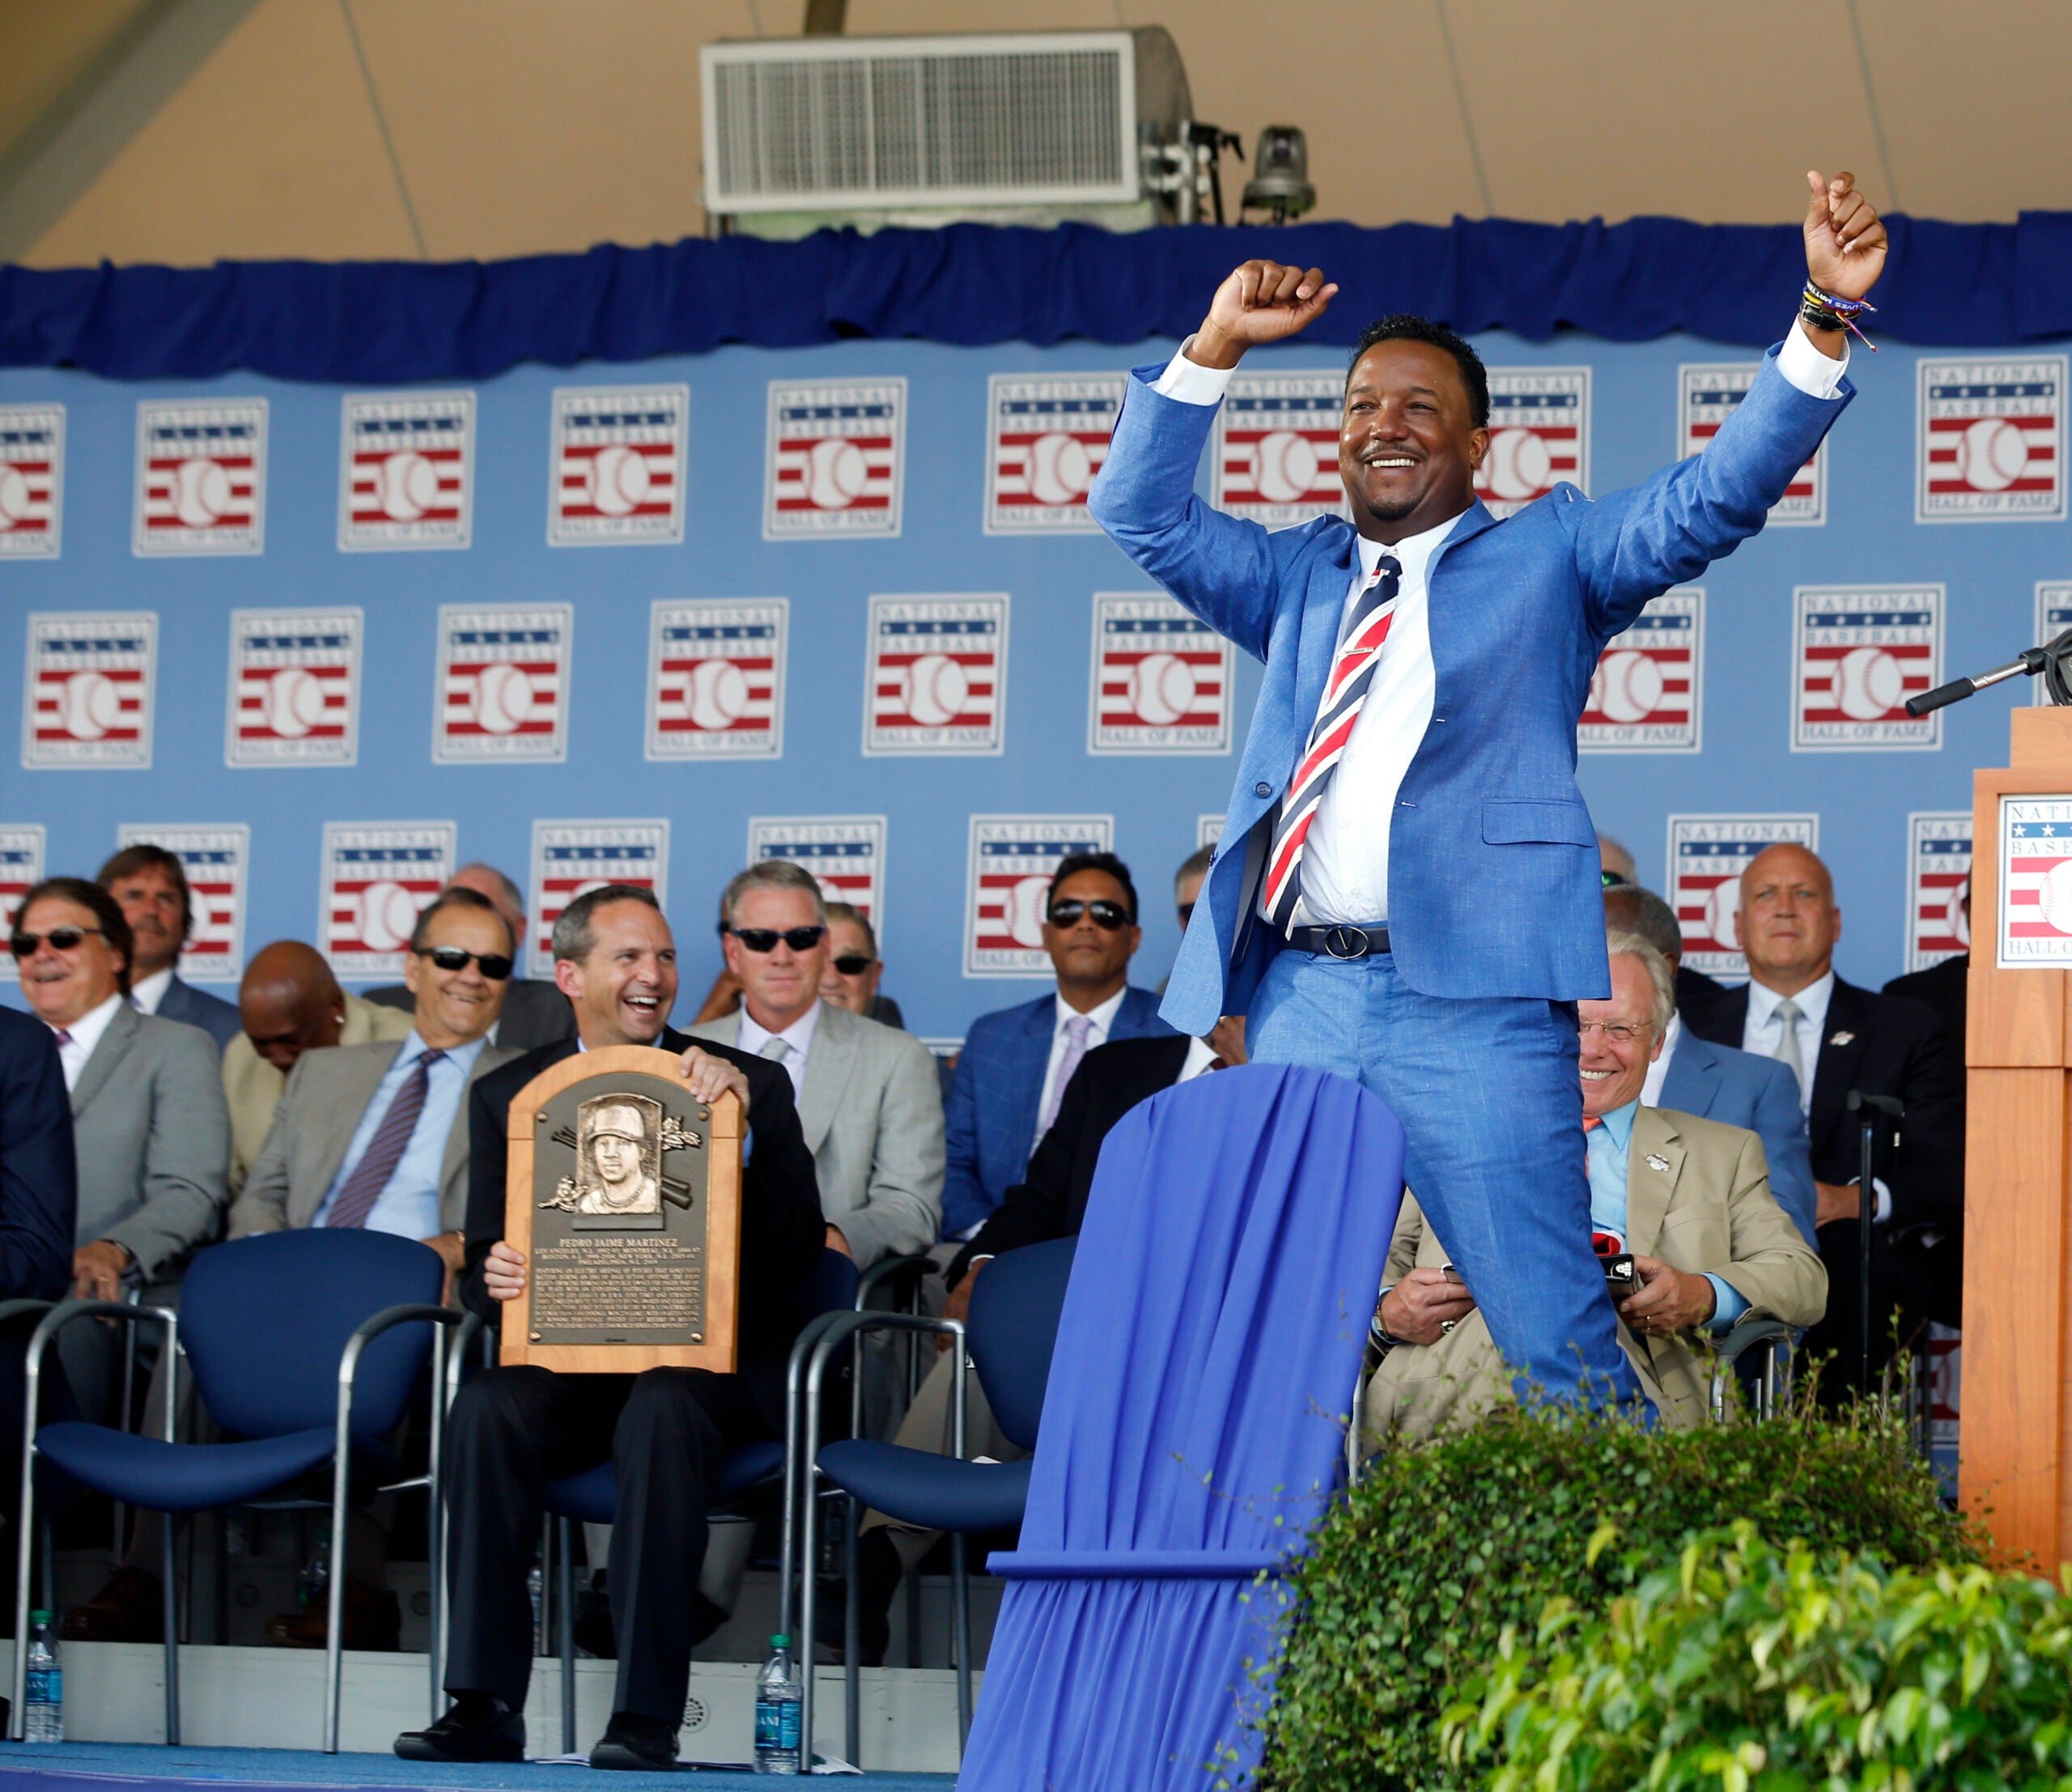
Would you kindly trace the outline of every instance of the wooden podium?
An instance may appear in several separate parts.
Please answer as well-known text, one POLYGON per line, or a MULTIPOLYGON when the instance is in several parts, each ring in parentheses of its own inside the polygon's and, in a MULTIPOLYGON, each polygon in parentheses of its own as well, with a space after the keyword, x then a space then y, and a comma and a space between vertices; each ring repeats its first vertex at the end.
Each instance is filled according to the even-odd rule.
POLYGON ((2072 797, 2072 708, 2030 707, 2012 712, 2010 766, 1976 771, 1967 1044, 1968 1076, 1959 1492, 1964 1509, 1983 1517, 2000 1552, 2052 1577, 2072 1551, 2072 1026, 2066 969, 2040 966, 2000 967, 2004 799, 2072 797))

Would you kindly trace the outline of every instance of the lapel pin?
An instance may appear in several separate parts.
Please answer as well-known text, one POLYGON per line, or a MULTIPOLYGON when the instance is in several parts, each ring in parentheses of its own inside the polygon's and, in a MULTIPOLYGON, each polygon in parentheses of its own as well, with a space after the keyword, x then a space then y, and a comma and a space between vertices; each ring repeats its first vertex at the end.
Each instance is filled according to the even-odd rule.
POLYGON ((1828 1043, 1837 1047, 1847 1047, 1856 1037, 1852 1031, 1841 1030, 1831 1035, 1828 1043))
POLYGON ((1644 1160, 1650 1169, 1658 1173, 1667 1174, 1671 1166, 1667 1158, 1658 1153, 1649 1153, 1644 1160))

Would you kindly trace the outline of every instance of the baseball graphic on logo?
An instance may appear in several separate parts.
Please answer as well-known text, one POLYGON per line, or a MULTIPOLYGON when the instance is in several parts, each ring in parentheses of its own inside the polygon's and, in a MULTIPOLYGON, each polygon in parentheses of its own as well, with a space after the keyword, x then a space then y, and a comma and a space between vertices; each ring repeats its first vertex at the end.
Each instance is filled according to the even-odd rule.
POLYGON ((591 460, 588 494, 594 507, 608 516, 621 516, 631 514, 646 496, 650 480, 645 456, 632 448, 615 444, 601 448, 591 460))
POLYGON ((1314 448, 1303 435, 1290 430, 1272 431, 1261 438, 1254 451, 1256 486, 1262 498, 1274 503, 1293 503, 1303 498, 1317 480, 1318 459, 1314 448))
POLYGON ((291 667, 277 671, 266 682, 265 724, 270 733, 282 738, 304 738, 325 718, 325 697, 323 682, 306 669, 291 667))
POLYGON ((8 530, 28 517, 31 497, 28 480, 19 469, 11 466, 0 465, 0 531, 8 530))
POLYGON ((380 880, 368 885, 359 895, 357 932, 361 946, 370 951, 391 952, 402 949, 414 928, 418 899, 402 885, 392 880, 380 880))
POLYGON ((231 496, 229 477, 223 467, 213 460, 197 458, 184 461, 176 469, 174 486, 175 510, 180 523, 186 527, 206 527, 217 520, 229 507, 231 496))
POLYGON ((703 660, 692 668, 686 685, 687 703, 693 724, 698 728, 711 731, 724 730, 743 715, 749 696, 745 677, 732 662, 722 659, 703 660))
POLYGON ((1527 500, 1548 488, 1552 478, 1552 460, 1544 440, 1531 430, 1512 427, 1498 429, 1490 435, 1488 455, 1482 470, 1490 494, 1502 501, 1527 500))
POLYGON ((947 655, 934 653, 922 655, 905 669, 902 675, 902 694, 909 715, 919 725, 934 727, 947 725, 962 713, 969 694, 969 682, 962 665, 947 655))
POLYGON ((1985 418, 1972 422, 1959 437, 1955 452, 1955 467, 1959 478, 1976 491, 2006 490, 2026 469, 2029 449, 2021 431, 2005 418, 1985 418))
POLYGON ((1060 505, 1070 503, 1086 491, 1093 477, 1091 460, 1084 445, 1066 433, 1051 431, 1038 438, 1029 449, 1029 477, 1032 495, 1044 505, 1060 505))
POLYGON ((1968 917, 1965 910, 1964 899, 1968 892, 1968 878, 1949 891, 1943 914, 1943 924, 1947 934, 1958 941, 1968 951, 1971 943, 1968 917))
POLYGON ((437 499, 439 486, 437 471, 431 461, 414 451, 402 451, 386 456, 380 466, 380 502, 385 514, 394 520, 408 521, 419 520, 437 499))
POLYGON ((2039 904, 2044 920, 2057 933, 2072 936, 2072 860, 2058 861, 2044 876, 2038 892, 2039 904))
POLYGON ((521 668, 509 665, 492 665, 477 674, 473 718, 485 731, 496 734, 512 734, 525 721, 533 707, 534 694, 530 677, 521 668))
POLYGON ((1881 719, 1899 707, 1904 694, 1903 673, 1896 659, 1883 648, 1867 646, 1853 648, 1836 664, 1832 682, 1835 704, 1851 720, 1866 721, 1881 719))
POLYGON ((1714 886, 1706 895, 1704 928, 1705 936, 1723 948, 1734 948, 1736 937, 1734 924, 1738 915, 1739 881, 1737 876, 1714 886))
POLYGON ((1132 669, 1130 677, 1130 693, 1132 711, 1144 723, 1154 726, 1170 726, 1178 723, 1193 706, 1196 688, 1193 670, 1183 660, 1170 653, 1149 654, 1132 669))
POLYGON ((814 505, 822 509, 836 510, 845 508, 863 493, 868 472, 863 452, 851 442, 839 439, 829 439, 815 443, 809 455, 807 479, 809 496, 814 505))
POLYGON ((1589 707, 1613 723, 1637 724, 1654 711, 1664 695, 1664 677, 1659 664, 1650 655, 1633 649, 1620 649, 1605 654, 1594 676, 1589 707))
POLYGON ((1047 876, 1034 876, 1020 879, 1008 894, 1004 917, 1008 932, 1018 945, 1033 949, 1042 946, 1042 926, 1047 916, 1050 878, 1047 876))
POLYGON ((102 739, 119 721, 121 712, 120 694, 113 681, 98 671, 74 673, 65 682, 62 713, 64 728, 74 739, 87 741, 102 739))

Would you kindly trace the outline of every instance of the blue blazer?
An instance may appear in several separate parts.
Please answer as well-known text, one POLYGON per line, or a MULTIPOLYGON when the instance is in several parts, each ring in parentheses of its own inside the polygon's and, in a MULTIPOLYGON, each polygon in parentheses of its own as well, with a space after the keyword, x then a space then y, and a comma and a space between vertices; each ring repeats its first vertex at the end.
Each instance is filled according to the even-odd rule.
POLYGON ((241 1014, 236 1005, 186 983, 176 973, 157 1009, 159 1017, 196 1026, 211 1035, 220 1053, 242 1030, 241 1014))
MULTIPOLYGON (((1574 780, 1577 728, 1600 649, 1656 597, 1754 535, 1853 393, 1845 380, 1836 401, 1809 397, 1777 372, 1773 348, 1748 394, 1702 455, 1678 462, 1637 487, 1593 502, 1566 484, 1501 524, 1479 502, 1458 521, 1429 566, 1430 637, 1436 673, 1435 713, 1390 815, 1391 907, 1388 920, 1397 967, 1411 987, 1436 996, 1575 999, 1610 992, 1594 828, 1574 780)), ((1195 475, 1216 408, 1171 400, 1150 389, 1159 367, 1135 373, 1089 507, 1119 546, 1184 605, 1266 665, 1218 851, 1202 895, 1211 924, 1187 929, 1161 1011, 1182 1032, 1206 1034, 1221 1014, 1244 1012, 1277 943, 1251 916, 1272 817, 1316 713, 1357 557, 1354 529, 1335 516, 1278 533, 1216 512, 1194 495, 1195 475)))
POLYGON ((1808 1131, 1793 1074, 1783 1064, 1696 1037, 1687 1024, 1679 1033, 1658 1099, 1658 1106, 1755 1131, 1762 1138, 1768 1163, 1771 1191, 1809 1244, 1819 1249, 1815 1234, 1816 1194, 1811 1166, 1808 1131))
MULTIPOLYGON (((1030 1003, 981 1016, 971 1024, 962 1049, 945 1106, 947 1164, 942 1200, 944 1238, 952 1238, 991 1216, 1013 1185, 1022 1181, 1036 1142, 1036 1123, 1055 1024, 1055 992, 1049 989, 1030 1003)), ((1107 1034, 1110 1042, 1173 1032, 1158 1014, 1158 998, 1149 991, 1128 987, 1107 1034)))

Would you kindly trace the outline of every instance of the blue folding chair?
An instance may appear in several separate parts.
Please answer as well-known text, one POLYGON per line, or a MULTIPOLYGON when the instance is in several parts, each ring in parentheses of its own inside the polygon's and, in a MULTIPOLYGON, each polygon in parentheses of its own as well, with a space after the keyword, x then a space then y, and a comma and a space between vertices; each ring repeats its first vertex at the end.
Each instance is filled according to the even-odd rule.
MULTIPOLYGON (((185 1272, 182 1312, 100 1301, 66 1300, 41 1319, 28 1344, 15 1634, 27 1637, 36 1459, 115 1500, 164 1514, 166 1743, 179 1743, 175 1516, 239 1504, 331 1511, 323 1752, 337 1753, 348 1493, 425 1488, 437 1511, 444 1418, 464 1344, 480 1319, 437 1304, 445 1272, 437 1255, 417 1241, 363 1229, 304 1229, 241 1239, 197 1253, 185 1272), (151 1437, 79 1420, 40 1425, 35 1421, 43 1356, 63 1326, 88 1317, 163 1328, 163 1437, 151 1437), (384 1439, 401 1420, 428 1353, 434 1357, 429 1471, 410 1477, 384 1439), (176 1441, 177 1365, 184 1350, 211 1417, 240 1442, 185 1445, 176 1441), (297 1495, 298 1484, 329 1463, 333 1473, 329 1501, 297 1495), (428 1323, 431 1334, 395 1328, 428 1323), (460 1331, 449 1359, 448 1330, 460 1331)), ((439 1717, 443 1609, 434 1598, 430 1654, 432 1718, 439 1717)), ((23 1737, 27 1650, 15 1650, 10 1737, 23 1737)), ((442 1585, 443 1528, 430 1525, 433 1586, 442 1585)))
MULTIPOLYGON (((1011 1251, 993 1259, 974 1289, 966 1323, 875 1312, 837 1315, 809 1344, 803 1437, 818 1439, 824 1371, 836 1352, 857 1335, 877 1327, 949 1335, 957 1361, 952 1395, 952 1456, 856 1437, 818 1447, 804 1483, 801 1555, 807 1585, 800 1630, 803 1675, 802 1735, 811 1747, 816 1618, 811 1590, 817 1539, 813 1474, 847 1493, 851 1549, 845 1620, 846 1746, 853 1763, 860 1743, 858 1588, 854 1543, 860 1510, 869 1506, 898 1521, 951 1533, 953 1621, 961 1743, 971 1720, 971 1650, 966 1535, 1013 1528, 1021 1521, 1032 1466, 966 1462, 966 1352, 1002 1433, 1023 1449, 1035 1449, 1051 1361, 1077 1241, 1065 1239, 1011 1251)), ((788 1606, 792 1578, 787 1565, 783 1591, 788 1606)))

